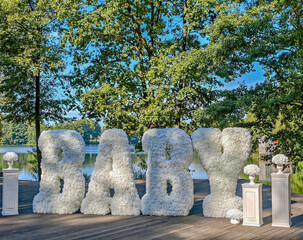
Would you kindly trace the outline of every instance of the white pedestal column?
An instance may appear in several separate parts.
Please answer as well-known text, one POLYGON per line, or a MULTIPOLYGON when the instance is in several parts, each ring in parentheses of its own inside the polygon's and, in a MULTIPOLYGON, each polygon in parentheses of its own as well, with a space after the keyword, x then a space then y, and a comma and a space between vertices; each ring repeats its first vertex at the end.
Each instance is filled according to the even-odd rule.
POLYGON ((3 206, 2 215, 18 215, 18 177, 19 169, 3 169, 3 195, 2 193, 3 199, 3 206))
POLYGON ((262 205, 262 183, 248 184, 250 183, 246 183, 242 184, 243 206, 243 225, 246 226, 255 226, 259 227, 263 224, 262 205))
POLYGON ((292 225, 291 220, 291 213, 290 190, 290 173, 284 173, 280 174, 276 173, 272 173, 271 175, 272 179, 272 226, 281 227, 289 227, 292 225))

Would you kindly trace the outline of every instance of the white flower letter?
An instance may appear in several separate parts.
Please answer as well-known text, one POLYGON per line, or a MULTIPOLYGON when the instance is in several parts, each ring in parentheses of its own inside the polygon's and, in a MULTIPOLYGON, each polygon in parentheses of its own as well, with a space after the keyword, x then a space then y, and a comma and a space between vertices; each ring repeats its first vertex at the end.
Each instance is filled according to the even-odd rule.
POLYGON ((144 133, 142 141, 144 151, 148 153, 148 163, 146 183, 146 193, 142 199, 142 213, 145 215, 183 216, 187 216, 193 205, 194 200, 193 189, 193 181, 188 171, 187 170, 193 159, 193 151, 190 137, 181 129, 172 128, 170 129, 153 129, 144 133), (167 193, 167 185, 169 182, 172 186, 172 190, 170 194, 167 193), (169 152, 170 159, 166 159, 169 152))
POLYGON ((42 176, 40 184, 40 190, 33 200, 33 211, 36 213, 45 213, 68 214, 74 213, 79 209, 85 193, 85 180, 79 168, 83 164, 85 153, 85 144, 82 137, 78 132, 71 130, 50 130, 42 132, 38 142, 42 155, 42 176), (65 181, 62 193, 60 193, 60 179, 65 181))
POLYGON ((250 153, 251 135, 246 129, 240 128, 225 128, 222 132, 218 129, 213 129, 199 128, 192 135, 193 145, 198 154, 203 166, 207 173, 210 182, 211 194, 206 197, 203 202, 203 214, 207 217, 226 217, 227 210, 234 209, 242 210, 242 198, 235 195, 237 182, 238 177, 250 153))
POLYGON ((99 150, 94 169, 91 180, 89 184, 89 189, 87 195, 83 201, 81 207, 81 212, 85 214, 97 214, 104 215, 110 212, 113 215, 140 215, 140 200, 134 183, 132 169, 132 164, 128 141, 126 133, 120 129, 109 129, 103 133, 100 139, 99 150), (110 197, 110 189, 114 189, 114 196, 110 197))

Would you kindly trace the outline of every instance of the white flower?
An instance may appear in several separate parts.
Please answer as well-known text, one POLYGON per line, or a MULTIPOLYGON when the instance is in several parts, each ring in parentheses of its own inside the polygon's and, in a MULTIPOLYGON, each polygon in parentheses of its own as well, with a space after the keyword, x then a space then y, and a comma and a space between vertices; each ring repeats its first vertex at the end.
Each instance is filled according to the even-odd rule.
POLYGON ((94 169, 89 185, 89 189, 87 194, 81 205, 81 212, 85 214, 97 214, 104 215, 110 213, 113 215, 140 215, 140 201, 135 184, 133 179, 132 164, 128 141, 126 133, 120 129, 108 129, 101 135, 99 147, 94 169), (114 189, 114 196, 110 197, 110 189, 114 189))
POLYGON ((240 128, 225 128, 222 132, 217 128, 212 129, 200 128, 195 131, 192 135, 193 145, 202 163, 203 167, 207 173, 210 182, 211 194, 206 197, 203 202, 203 214, 207 217, 226 217, 226 212, 230 209, 242 209, 242 199, 235 195, 238 177, 250 153, 251 135, 246 129, 240 128))
POLYGON ((243 212, 237 209, 231 209, 227 211, 226 216, 227 218, 239 220, 243 218, 243 212))
POLYGON ((284 165, 288 164, 289 160, 287 156, 286 158, 286 156, 282 154, 277 154, 279 155, 275 155, 272 159, 272 162, 278 165, 284 165))
POLYGON ((16 153, 14 152, 8 152, 3 155, 3 160, 7 161, 8 167, 8 169, 12 169, 12 168, 14 161, 17 161, 18 159, 18 157, 16 153))
POLYGON ((181 129, 171 128, 167 129, 152 129, 144 133, 142 141, 144 151, 148 154, 148 167, 146 177, 146 193, 142 199, 142 213, 145 215, 172 216, 187 216, 194 203, 193 185, 193 181, 190 174, 187 170, 193 159, 193 151, 190 137, 181 129), (172 192, 167 193, 168 182, 172 187, 172 192))
POLYGON ((18 159, 18 157, 16 153, 14 152, 8 152, 3 155, 3 160, 8 161, 6 162, 11 162, 19 160, 18 159))
POLYGON ((44 213, 71 214, 77 212, 80 207, 82 201, 85 193, 85 180, 79 168, 80 168, 84 160, 85 152, 85 144, 83 138, 78 132, 71 130, 50 130, 42 132, 40 136, 38 144, 42 154, 42 161, 41 165, 42 169, 42 173, 39 193, 34 197, 33 204, 33 211, 36 213, 44 213), (62 193, 60 193, 60 180, 64 180, 64 185, 62 193))
POLYGON ((258 175, 260 174, 260 169, 257 165, 253 164, 250 164, 244 167, 244 173, 251 176, 258 175))

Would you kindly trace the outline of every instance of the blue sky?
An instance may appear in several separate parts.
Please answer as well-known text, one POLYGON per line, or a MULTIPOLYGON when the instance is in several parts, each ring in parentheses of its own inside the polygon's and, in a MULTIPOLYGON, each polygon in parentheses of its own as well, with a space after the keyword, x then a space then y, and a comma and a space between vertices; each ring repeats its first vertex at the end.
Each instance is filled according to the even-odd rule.
POLYGON ((226 83, 223 89, 233 89, 238 87, 240 82, 241 83, 244 82, 248 87, 253 86, 257 83, 260 83, 264 81, 264 71, 259 64, 255 63, 254 66, 254 71, 251 72, 244 75, 232 82, 226 83))

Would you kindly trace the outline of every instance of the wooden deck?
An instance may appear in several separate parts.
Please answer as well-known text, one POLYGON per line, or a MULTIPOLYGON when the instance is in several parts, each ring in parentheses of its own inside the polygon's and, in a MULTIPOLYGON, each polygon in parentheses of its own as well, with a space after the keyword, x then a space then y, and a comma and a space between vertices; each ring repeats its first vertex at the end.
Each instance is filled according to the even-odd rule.
MULTIPOLYGON (((209 184, 208 180, 194 180, 195 186, 195 203, 188 217, 169 217, 141 216, 134 217, 130 216, 116 216, 108 215, 104 216, 94 215, 86 215, 79 213, 68 215, 32 214, 32 198, 38 193, 39 186, 37 182, 19 181, 19 216, 0 216, 0 238, 4 239, 120 239, 225 239, 303 239, 303 195, 293 193, 291 198, 292 202, 291 206, 293 227, 289 228, 280 228, 271 226, 271 190, 270 186, 263 186, 263 209, 264 225, 260 227, 252 227, 230 224, 228 219, 204 218, 202 211, 202 202, 204 198, 209 192, 209 184)), ((145 194, 145 181, 139 180, 136 184, 140 197, 145 194)), ((246 180, 239 180, 236 194, 241 196, 241 184, 246 180)), ((0 184, 0 192, 1 196, 0 205, 2 208, 2 184, 0 184)))

